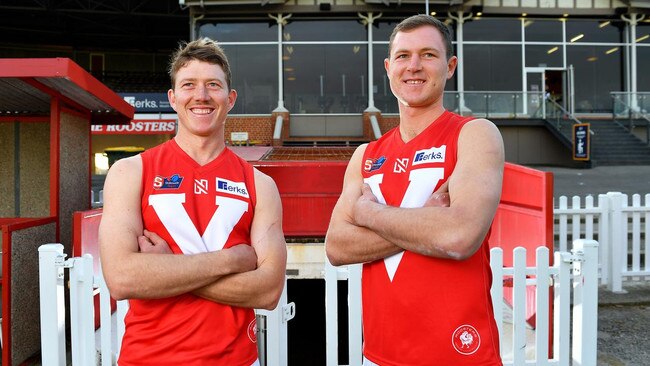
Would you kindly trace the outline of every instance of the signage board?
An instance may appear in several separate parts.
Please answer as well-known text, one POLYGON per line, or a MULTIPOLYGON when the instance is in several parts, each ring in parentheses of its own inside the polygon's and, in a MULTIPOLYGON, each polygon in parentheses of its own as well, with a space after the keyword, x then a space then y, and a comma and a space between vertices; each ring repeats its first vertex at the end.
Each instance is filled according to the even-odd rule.
POLYGON ((586 161, 590 160, 590 125, 587 123, 583 123, 579 124, 573 124, 573 159, 576 160, 586 161))
POLYGON ((132 120, 129 124, 119 125, 91 125, 91 130, 92 134, 102 135, 117 134, 138 134, 142 135, 165 134, 175 134, 176 130, 176 120, 172 119, 158 119, 154 120, 132 120))

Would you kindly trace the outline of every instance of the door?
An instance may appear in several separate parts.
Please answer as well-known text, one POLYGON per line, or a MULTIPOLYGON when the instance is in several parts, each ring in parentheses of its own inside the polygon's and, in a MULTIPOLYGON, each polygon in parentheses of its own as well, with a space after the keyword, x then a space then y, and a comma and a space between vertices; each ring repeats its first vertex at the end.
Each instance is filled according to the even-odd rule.
POLYGON ((555 105, 555 103, 571 114, 573 113, 573 89, 572 66, 567 69, 559 68, 526 68, 526 91, 524 99, 524 112, 530 116, 545 118, 548 108, 547 104, 555 105), (548 99, 554 102, 541 103, 548 99))

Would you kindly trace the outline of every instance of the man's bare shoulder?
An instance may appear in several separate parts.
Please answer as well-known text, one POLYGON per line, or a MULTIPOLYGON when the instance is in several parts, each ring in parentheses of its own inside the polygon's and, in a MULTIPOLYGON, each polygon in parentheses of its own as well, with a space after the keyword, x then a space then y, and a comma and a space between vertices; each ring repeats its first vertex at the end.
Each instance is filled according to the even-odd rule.
POLYGON ((111 167, 108 172, 107 179, 112 175, 134 174, 142 172, 142 158, 138 155, 120 159, 115 162, 111 167))
POLYGON ((254 172, 255 183, 256 187, 261 187, 267 189, 273 189, 277 190, 277 187, 275 181, 268 175, 262 172, 258 169, 257 168, 253 168, 254 172))

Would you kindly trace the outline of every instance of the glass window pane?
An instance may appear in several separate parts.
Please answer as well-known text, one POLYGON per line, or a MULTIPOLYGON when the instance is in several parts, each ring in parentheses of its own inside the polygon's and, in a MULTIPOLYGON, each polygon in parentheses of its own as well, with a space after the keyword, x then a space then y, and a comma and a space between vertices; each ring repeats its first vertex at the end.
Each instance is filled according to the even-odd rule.
POLYGON ((640 91, 650 92, 650 72, 644 71, 640 72, 638 71, 643 70, 648 66, 640 66, 643 65, 650 65, 650 47, 646 46, 637 46, 637 76, 638 74, 637 83, 637 90, 640 91))
POLYGON ((622 50, 618 49, 612 52, 616 47, 576 46, 567 46, 567 61, 569 65, 573 65, 574 69, 575 107, 576 112, 589 113, 610 113, 612 108, 612 102, 609 92, 623 90, 622 75, 622 50))
POLYGON ((384 65, 384 61, 387 56, 388 50, 388 45, 384 44, 382 45, 373 45, 373 51, 374 55, 373 60, 374 79, 375 91, 374 98, 375 106, 383 112, 381 113, 399 113, 398 108, 397 101, 391 91, 389 82, 384 65))
POLYGON ((233 80, 232 88, 236 90, 238 94, 237 100, 230 114, 268 114, 277 107, 278 93, 277 82, 277 46, 271 45, 224 45, 224 50, 229 60, 233 80))
POLYGON ((526 45, 525 50, 526 50, 525 57, 527 67, 563 67, 563 60, 562 55, 563 53, 561 45, 548 45, 538 46, 526 45))
POLYGON ((517 19, 483 18, 474 18, 471 20, 463 24, 464 40, 467 41, 521 41, 521 21, 517 19))
POLYGON ((567 35, 567 42, 574 43, 597 42, 612 42, 617 43, 622 42, 622 29, 624 29, 624 22, 620 21, 586 20, 569 20, 566 25, 567 35))
POLYGON ((284 49, 284 68, 285 104, 292 113, 360 113, 367 108, 367 47, 363 45, 286 45, 284 49))
POLYGON ((475 90, 480 91, 517 91, 522 89, 522 70, 521 57, 517 56, 521 54, 521 46, 503 45, 464 45, 464 61, 465 91, 475 90))
POLYGON ((557 20, 528 19, 524 21, 525 37, 525 41, 536 42, 562 42, 562 21, 557 20))
POLYGON ((353 20, 342 20, 340 21, 290 21, 283 29, 285 41, 365 41, 367 38, 367 30, 359 21, 353 20))
POLYGON ((219 42, 239 42, 272 41, 277 41, 277 25, 273 22, 268 22, 264 23, 214 23, 202 24, 199 29, 199 37, 208 37, 219 42))

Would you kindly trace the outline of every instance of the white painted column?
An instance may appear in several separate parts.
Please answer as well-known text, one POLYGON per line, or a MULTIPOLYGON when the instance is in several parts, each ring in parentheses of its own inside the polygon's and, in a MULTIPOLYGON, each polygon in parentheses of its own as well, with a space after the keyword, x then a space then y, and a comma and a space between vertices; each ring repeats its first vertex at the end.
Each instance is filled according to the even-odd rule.
POLYGON ((461 115, 472 111, 466 107, 464 99, 464 69, 463 40, 463 25, 465 21, 471 19, 473 16, 473 12, 466 16, 463 16, 464 12, 459 11, 455 17, 452 13, 448 14, 450 18, 455 20, 457 23, 456 36, 457 46, 456 53, 458 60, 456 71, 457 79, 457 91, 459 95, 459 109, 458 111, 461 115))
POLYGON ((277 38, 278 42, 278 107, 272 112, 288 112, 284 105, 283 76, 283 50, 282 48, 283 44, 282 40, 283 30, 283 26, 287 25, 287 21, 293 14, 289 14, 285 16, 281 13, 279 13, 275 16, 268 14, 269 17, 275 20, 278 26, 278 34, 277 38))
POLYGON ((375 20, 381 17, 382 13, 376 15, 372 12, 368 12, 366 16, 358 12, 358 16, 362 19, 362 23, 367 26, 368 32, 368 58, 368 108, 363 112, 379 112, 374 103, 374 90, 373 85, 374 79, 373 56, 373 33, 372 26, 375 20))

